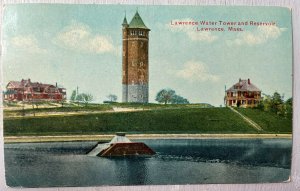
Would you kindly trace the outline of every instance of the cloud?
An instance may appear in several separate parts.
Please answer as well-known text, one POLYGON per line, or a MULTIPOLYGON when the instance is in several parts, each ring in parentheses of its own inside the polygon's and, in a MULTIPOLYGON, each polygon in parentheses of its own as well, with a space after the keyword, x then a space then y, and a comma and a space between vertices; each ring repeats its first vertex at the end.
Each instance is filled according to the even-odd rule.
POLYGON ((38 41, 33 35, 29 35, 23 36, 19 35, 14 37, 10 40, 10 44, 15 48, 19 50, 26 51, 30 53, 38 53, 42 54, 47 52, 46 49, 41 48, 39 45, 38 41))
POLYGON ((208 81, 217 82, 219 79, 219 77, 210 73, 208 68, 205 63, 198 61, 189 61, 185 63, 183 68, 179 70, 176 71, 175 74, 177 77, 185 79, 189 81, 190 82, 198 81, 203 82, 208 81))
POLYGON ((246 31, 242 33, 239 33, 238 37, 236 39, 232 40, 228 40, 227 43, 229 45, 244 45, 244 44, 252 46, 252 45, 256 45, 265 43, 271 40, 274 40, 281 36, 282 32, 286 31, 286 28, 280 28, 274 25, 275 26, 258 26, 256 30, 252 31, 246 31))
MULTIPOLYGON (((166 26, 167 28, 173 32, 182 32, 186 34, 192 41, 197 41, 212 42, 218 39, 218 36, 212 34, 211 32, 207 31, 197 31, 196 29, 197 25, 175 25, 171 25, 169 22, 166 26)), ((185 18, 187 19, 182 19, 172 20, 172 22, 173 24, 176 22, 195 22, 194 20, 190 18, 185 18)))
POLYGON ((89 26, 82 23, 79 23, 74 21, 68 26, 67 26, 61 31, 57 34, 53 41, 54 43, 55 44, 61 47, 75 51, 82 51, 84 52, 100 54, 100 53, 115 52, 116 50, 113 45, 112 39, 108 36, 104 36, 100 34, 95 33, 91 30, 89 26))

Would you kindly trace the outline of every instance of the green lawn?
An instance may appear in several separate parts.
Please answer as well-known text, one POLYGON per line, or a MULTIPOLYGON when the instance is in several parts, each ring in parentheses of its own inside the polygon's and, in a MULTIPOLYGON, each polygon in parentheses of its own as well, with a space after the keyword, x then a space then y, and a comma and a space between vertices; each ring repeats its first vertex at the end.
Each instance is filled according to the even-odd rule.
POLYGON ((71 106, 46 108, 32 108, 23 110, 22 108, 21 108, 17 110, 4 110, 4 119, 5 117, 18 116, 22 116, 23 114, 27 115, 31 115, 39 113, 52 112, 77 112, 90 111, 88 112, 97 111, 106 111, 113 110, 112 106, 110 105, 103 104, 99 105, 100 104, 96 105, 91 104, 86 107, 84 106, 71 106))
POLYGON ((22 116, 25 115, 33 115, 38 113, 53 112, 83 112, 104 111, 112 111, 113 107, 143 109, 172 109, 193 108, 209 108, 213 107, 209 104, 202 103, 198 104, 169 104, 165 105, 161 104, 149 104, 151 103, 146 104, 134 103, 122 103, 100 104, 91 104, 91 103, 86 106, 83 104, 76 105, 78 104, 75 103, 71 104, 64 104, 64 107, 50 107, 46 108, 42 107, 38 108, 28 108, 24 110, 23 110, 21 106, 14 110, 4 110, 4 117, 22 116))
MULTIPOLYGON (((147 109, 171 109, 194 108, 209 108, 214 107, 209 104, 204 103, 196 104, 166 104, 168 105, 160 104, 156 104, 150 103, 146 104, 134 103, 121 103, 99 104, 95 104, 89 103, 86 107, 85 105, 81 103, 78 105, 75 103, 70 104, 65 102, 64 107, 58 106, 60 107, 40 107, 46 105, 42 105, 38 108, 37 109, 35 105, 34 107, 36 108, 30 108, 22 109, 22 106, 18 105, 14 110, 4 110, 4 117, 20 116, 27 115, 31 115, 39 113, 52 112, 79 112, 108 111, 112 111, 113 107, 124 108, 147 109)), ((46 106, 49 106, 50 103, 47 103, 46 106)), ((28 104, 26 105, 32 107, 32 105, 28 104)), ((8 103, 5 104, 8 105, 8 103)))
POLYGON ((250 126, 236 114, 231 111, 227 108, 189 108, 171 109, 161 109, 145 111, 121 113, 109 113, 87 114, 72 116, 57 116, 35 117, 29 117, 9 119, 4 119, 4 135, 41 135, 86 134, 94 134, 113 133, 119 131, 124 131, 128 133, 257 133, 257 131, 250 126))
POLYGON ((265 132, 280 133, 291 133, 292 131, 292 119, 289 117, 286 118, 282 116, 279 116, 273 113, 269 112, 264 112, 258 109, 254 109, 246 108, 248 109, 242 108, 238 108, 237 110, 241 113, 248 117, 254 121, 259 125, 262 127, 265 132))

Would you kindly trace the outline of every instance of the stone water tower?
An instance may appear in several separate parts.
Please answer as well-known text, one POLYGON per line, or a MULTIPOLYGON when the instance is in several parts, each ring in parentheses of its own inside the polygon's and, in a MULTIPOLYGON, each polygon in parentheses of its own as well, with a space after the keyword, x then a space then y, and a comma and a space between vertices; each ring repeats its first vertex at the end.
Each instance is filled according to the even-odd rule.
POLYGON ((149 60, 148 56, 149 44, 149 33, 150 29, 146 27, 137 10, 129 25, 125 16, 122 26, 123 45, 122 60, 122 102, 148 103, 149 89, 148 83, 149 79, 149 60))

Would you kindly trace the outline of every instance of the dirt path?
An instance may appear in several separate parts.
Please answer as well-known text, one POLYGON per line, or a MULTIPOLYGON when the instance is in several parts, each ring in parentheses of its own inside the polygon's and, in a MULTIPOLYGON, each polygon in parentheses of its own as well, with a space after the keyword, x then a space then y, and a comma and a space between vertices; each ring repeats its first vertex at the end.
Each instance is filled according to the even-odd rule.
POLYGON ((37 117, 54 116, 67 116, 82 115, 91 114, 108 113, 116 113, 129 112, 133 112, 146 111, 151 109, 133 108, 129 108, 113 107, 113 109, 112 110, 96 111, 85 111, 67 112, 38 112, 34 114, 32 113, 25 116, 19 116, 21 115, 13 116, 8 116, 4 118, 7 119, 32 117, 37 117))
POLYGON ((236 113, 241 117, 249 124, 254 128, 259 131, 262 131, 263 130, 261 126, 260 126, 252 120, 239 112, 233 108, 231 107, 229 107, 232 111, 236 113))
MULTIPOLYGON (((132 140, 147 139, 251 139, 256 138, 254 139, 261 138, 265 139, 272 138, 270 139, 279 138, 284 138, 291 139, 293 134, 129 134, 125 136, 132 140)), ((78 141, 109 141, 116 135, 112 134, 102 134, 104 135, 98 134, 100 135, 69 135, 47 136, 4 136, 4 143, 12 143, 33 142, 55 142, 78 141)))

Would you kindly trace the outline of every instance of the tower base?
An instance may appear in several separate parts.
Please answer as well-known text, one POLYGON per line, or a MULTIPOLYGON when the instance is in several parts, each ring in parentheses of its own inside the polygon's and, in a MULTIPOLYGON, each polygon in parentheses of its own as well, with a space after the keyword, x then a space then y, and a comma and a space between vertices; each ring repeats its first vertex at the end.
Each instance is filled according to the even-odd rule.
POLYGON ((148 103, 148 85, 124 85, 123 83, 123 88, 122 92, 123 96, 122 98, 122 102, 140 103, 148 103))

